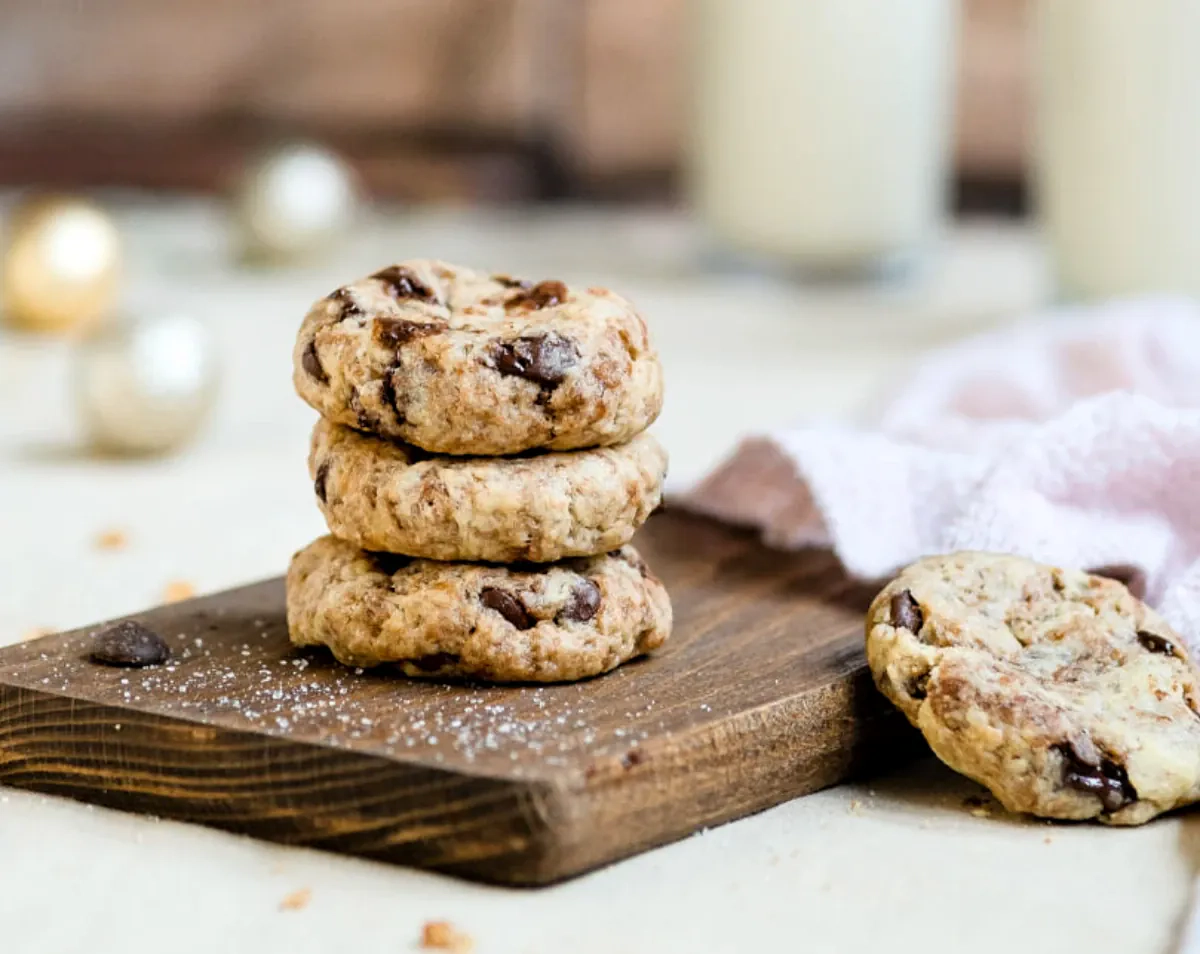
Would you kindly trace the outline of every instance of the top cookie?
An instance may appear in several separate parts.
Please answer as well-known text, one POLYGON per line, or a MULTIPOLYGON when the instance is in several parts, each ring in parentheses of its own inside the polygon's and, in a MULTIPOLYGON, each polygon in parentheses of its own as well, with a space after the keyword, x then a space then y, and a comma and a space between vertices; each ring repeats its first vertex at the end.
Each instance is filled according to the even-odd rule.
POLYGON ((1112 824, 1136 824, 1200 798, 1200 678, 1180 638, 1158 615, 1113 580, 1004 555, 966 552, 924 559, 904 570, 874 601, 867 616, 867 656, 876 684, 924 734, 936 754, 952 768, 988 786, 1007 809, 1064 819, 1095 819, 1112 824))
POLYGON ((621 443, 644 430, 656 419, 662 404, 662 372, 642 318, 626 300, 602 288, 573 289, 558 281, 527 282, 502 275, 490 275, 432 260, 412 260, 393 265, 333 292, 313 305, 301 326, 294 352, 294 384, 300 396, 327 419, 438 453, 465 455, 507 455, 537 448, 564 450, 621 443))

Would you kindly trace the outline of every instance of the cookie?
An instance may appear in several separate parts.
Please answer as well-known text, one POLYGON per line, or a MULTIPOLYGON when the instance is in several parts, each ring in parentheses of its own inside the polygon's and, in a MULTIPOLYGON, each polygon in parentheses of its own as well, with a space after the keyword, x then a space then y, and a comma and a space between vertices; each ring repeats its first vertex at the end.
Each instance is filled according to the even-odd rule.
POLYGON ((667 455, 655 438, 645 433, 622 445, 567 452, 536 452, 520 457, 456 457, 432 455, 411 446, 384 440, 320 419, 314 428, 308 466, 318 501, 331 533, 364 549, 441 560, 552 562, 563 558, 601 553, 623 546, 660 503, 667 455))
POLYGON ((668 594, 631 546, 606 555, 568 560, 549 565, 506 566, 429 561, 363 551, 327 535, 294 555, 287 575, 287 614, 291 641, 298 646, 327 646, 343 664, 365 667, 391 664, 409 676, 473 678, 497 682, 551 682, 575 680, 607 672, 624 662, 660 647, 670 634, 672 618, 668 594))
POLYGON ((1155 613, 1116 581, 1005 555, 967 552, 924 559, 907 568, 876 597, 867 616, 867 657, 876 684, 922 733, 945 764, 987 786, 1008 810, 1064 819, 1096 819, 1114 825, 1140 824, 1161 813, 1200 800, 1200 698, 1198 674, 1181 638, 1155 613))
POLYGON ((572 288, 559 281, 530 282, 424 259, 398 263, 339 289, 315 303, 304 320, 294 350, 294 384, 300 396, 329 420, 438 453, 461 455, 508 455, 538 448, 564 450, 625 443, 656 420, 662 404, 662 370, 643 320, 629 302, 604 288, 572 288))

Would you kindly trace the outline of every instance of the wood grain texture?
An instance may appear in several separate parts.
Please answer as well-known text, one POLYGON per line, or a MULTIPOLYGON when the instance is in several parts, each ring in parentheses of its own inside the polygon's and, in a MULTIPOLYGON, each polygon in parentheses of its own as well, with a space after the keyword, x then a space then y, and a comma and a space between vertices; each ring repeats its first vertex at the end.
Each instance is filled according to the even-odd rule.
POLYGON ((45 637, 0 651, 0 783, 247 833, 265 839, 426 867, 499 884, 547 884, 896 761, 914 751, 915 736, 872 687, 862 656, 862 613, 871 591, 850 584, 827 553, 782 554, 764 549, 751 535, 672 512, 652 519, 636 542, 673 593, 677 631, 664 651, 592 681, 560 686, 499 688, 426 683, 342 668, 323 655, 292 651, 286 639, 282 581, 271 581, 136 615, 170 642, 175 656, 166 666, 142 670, 110 669, 85 660, 93 628, 45 637))

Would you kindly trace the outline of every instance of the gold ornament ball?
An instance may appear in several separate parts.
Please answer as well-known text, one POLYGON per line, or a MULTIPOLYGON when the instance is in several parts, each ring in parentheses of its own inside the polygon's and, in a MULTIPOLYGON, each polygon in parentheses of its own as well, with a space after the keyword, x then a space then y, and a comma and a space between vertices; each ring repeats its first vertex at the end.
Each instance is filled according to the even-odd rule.
POLYGON ((115 323, 86 338, 78 347, 75 379, 77 405, 91 443, 105 452, 129 455, 159 454, 182 446, 200 430, 213 406, 217 381, 215 353, 206 326, 186 316, 172 316, 115 323))
POLYGON ((359 188, 352 170, 333 152, 313 144, 292 144, 267 152, 249 167, 236 193, 234 213, 244 252, 249 259, 282 262, 307 257, 328 247, 348 229, 356 214, 359 203, 359 188))
POLYGON ((27 202, 12 213, 0 258, 0 307, 7 322, 26 331, 53 333, 82 330, 100 321, 113 309, 120 278, 121 238, 112 219, 98 206, 84 199, 45 197, 27 202))

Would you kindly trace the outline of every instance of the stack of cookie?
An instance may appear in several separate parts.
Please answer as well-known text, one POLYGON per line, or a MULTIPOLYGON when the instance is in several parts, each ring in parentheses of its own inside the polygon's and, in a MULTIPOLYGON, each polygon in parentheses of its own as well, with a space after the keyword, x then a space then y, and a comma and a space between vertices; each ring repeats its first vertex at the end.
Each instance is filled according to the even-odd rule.
POLYGON ((332 533, 295 554, 288 575, 288 622, 293 644, 327 646, 340 661, 355 666, 394 664, 409 676, 478 678, 496 681, 559 681, 594 676, 659 646, 671 632, 671 608, 666 592, 628 541, 660 501, 667 455, 646 430, 662 408, 662 371, 641 317, 626 300, 602 288, 575 289, 555 280, 530 283, 431 261, 409 261, 386 268, 316 302, 303 322, 294 351, 294 382, 299 395, 322 415, 313 432, 309 466, 318 503, 332 533))

